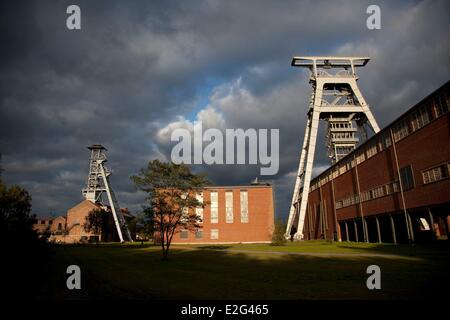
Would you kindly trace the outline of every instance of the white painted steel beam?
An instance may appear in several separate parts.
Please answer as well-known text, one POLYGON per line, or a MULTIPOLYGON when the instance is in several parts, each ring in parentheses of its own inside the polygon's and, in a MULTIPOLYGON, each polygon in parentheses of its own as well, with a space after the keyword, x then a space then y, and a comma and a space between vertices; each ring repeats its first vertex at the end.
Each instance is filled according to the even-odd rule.
POLYGON ((311 96, 313 100, 308 111, 308 117, 293 194, 285 237, 290 237, 293 224, 298 214, 297 230, 294 238, 300 240, 304 238, 303 232, 305 215, 308 202, 308 197, 313 166, 319 124, 319 120, 324 120, 328 122, 328 149, 332 162, 338 161, 344 155, 335 150, 348 150, 354 149, 358 140, 355 135, 357 131, 353 126, 354 121, 360 128, 367 122, 376 134, 379 130, 378 125, 359 89, 356 82, 358 78, 355 71, 355 67, 364 67, 370 59, 369 57, 352 57, 318 56, 308 57, 302 56, 293 58, 291 66, 305 67, 309 68, 311 73, 310 82, 313 88, 311 96), (295 209, 294 205, 299 203, 299 209, 295 209), (340 128, 340 123, 348 123, 340 128), (339 105, 343 97, 345 101, 339 105))

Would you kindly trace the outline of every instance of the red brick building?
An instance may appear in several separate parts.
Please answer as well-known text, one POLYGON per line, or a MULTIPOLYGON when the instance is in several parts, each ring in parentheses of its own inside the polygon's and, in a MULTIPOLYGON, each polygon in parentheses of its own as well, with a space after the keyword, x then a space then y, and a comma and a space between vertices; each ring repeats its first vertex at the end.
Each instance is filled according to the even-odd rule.
MULTIPOLYGON (((55 218, 39 218, 33 226, 33 227, 37 232, 42 234, 48 231, 49 235, 49 241, 60 243, 77 243, 94 241, 96 237, 101 241, 109 242, 114 241, 119 241, 112 215, 109 208, 98 203, 94 203, 89 200, 84 200, 68 210, 66 216, 59 216, 55 218), (94 210, 100 210, 102 209, 109 213, 108 214, 105 225, 105 230, 97 234, 91 231, 86 231, 85 228, 86 220, 90 212, 94 210)), ((121 211, 127 221, 134 218, 127 209, 122 208, 121 211)))
POLYGON ((450 81, 420 102, 344 158, 312 180, 304 226, 304 239, 333 239, 356 241, 385 242, 395 242, 424 241, 434 239, 448 239, 450 226, 450 181, 449 177, 450 163, 450 116, 449 112, 450 100, 450 81))
POLYGON ((84 227, 86 222, 86 219, 92 210, 99 210, 103 208, 98 204, 94 203, 89 200, 84 200, 79 203, 67 211, 67 235, 64 242, 73 243, 87 241, 92 237, 99 237, 100 235, 85 231, 84 227))
POLYGON ((195 232, 191 232, 187 230, 182 230, 174 235, 172 243, 195 243, 199 244, 204 243, 266 243, 270 242, 274 226, 274 202, 272 186, 268 184, 256 184, 245 186, 229 186, 207 187, 201 192, 197 194, 198 200, 208 203, 205 207, 196 209, 196 214, 202 216, 202 227, 195 232))
POLYGON ((38 218, 32 228, 40 234, 47 233, 49 234, 49 240, 52 241, 58 239, 59 236, 63 235, 66 228, 66 217, 61 215, 56 217, 48 218, 38 218))

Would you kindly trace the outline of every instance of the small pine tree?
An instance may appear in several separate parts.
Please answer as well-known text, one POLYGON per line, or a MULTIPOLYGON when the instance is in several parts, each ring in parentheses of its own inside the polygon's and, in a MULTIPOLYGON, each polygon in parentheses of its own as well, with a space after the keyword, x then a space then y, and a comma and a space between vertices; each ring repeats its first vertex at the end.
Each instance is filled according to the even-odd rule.
POLYGON ((272 240, 271 245, 277 246, 281 246, 285 245, 287 241, 285 237, 286 223, 285 225, 281 219, 276 219, 274 227, 274 231, 272 235, 272 240))

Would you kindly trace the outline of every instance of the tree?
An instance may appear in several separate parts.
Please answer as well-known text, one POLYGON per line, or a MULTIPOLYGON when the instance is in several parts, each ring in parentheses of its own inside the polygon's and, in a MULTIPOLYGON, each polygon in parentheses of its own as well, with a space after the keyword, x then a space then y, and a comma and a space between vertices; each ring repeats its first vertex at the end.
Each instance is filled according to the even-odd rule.
POLYGON ((148 204, 144 209, 153 224, 155 232, 155 237, 161 244, 163 260, 167 260, 171 242, 174 235, 182 230, 195 231, 202 227, 200 224, 201 220, 200 216, 196 215, 194 209, 198 207, 204 207, 206 203, 199 202, 196 197, 196 193, 204 188, 209 182, 203 174, 196 175, 191 172, 189 167, 183 164, 165 163, 158 160, 154 160, 149 162, 147 167, 141 170, 138 175, 131 177, 137 187, 148 194, 147 200, 148 204))
POLYGON ((128 223, 128 228, 133 229, 134 227, 134 232, 136 235, 136 241, 140 240, 142 245, 144 241, 147 241, 153 237, 155 230, 153 220, 151 215, 151 211, 147 208, 142 211, 142 212, 137 214, 135 219, 132 220, 131 223, 128 223))
POLYGON ((274 229, 274 233, 273 231, 271 245, 280 246, 281 246, 285 245, 287 241, 285 237, 286 223, 285 225, 281 219, 277 219, 275 222, 274 229))
POLYGON ((87 232, 93 233, 95 235, 95 239, 97 246, 99 243, 99 236, 100 238, 102 232, 106 231, 107 227, 108 219, 108 212, 102 209, 100 209, 96 208, 96 209, 91 210, 86 218, 86 221, 84 225, 84 230, 87 232))
POLYGON ((43 284, 50 279, 48 272, 48 262, 50 255, 45 238, 39 237, 37 233, 33 228, 36 218, 31 213, 31 196, 26 190, 19 186, 8 186, 0 180, 0 240, 2 245, 3 263, 4 271, 3 269, 4 278, 2 284, 2 289, 8 292, 8 297, 15 299, 35 299, 40 293, 43 284))
POLYGON ((13 186, 9 187, 0 180, 0 220, 2 243, 9 242, 16 244, 36 239, 37 235, 32 228, 35 218, 31 213, 31 196, 26 190, 18 186, 13 186))

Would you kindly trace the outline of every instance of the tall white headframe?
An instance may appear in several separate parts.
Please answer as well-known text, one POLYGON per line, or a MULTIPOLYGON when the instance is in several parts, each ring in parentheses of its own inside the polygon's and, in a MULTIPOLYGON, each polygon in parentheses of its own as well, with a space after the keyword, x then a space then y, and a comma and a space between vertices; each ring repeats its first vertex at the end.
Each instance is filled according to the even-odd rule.
POLYGON ((123 232, 129 241, 133 242, 129 229, 123 216, 121 210, 110 183, 109 178, 111 172, 105 165, 107 158, 106 153, 107 149, 101 145, 96 144, 87 148, 91 151, 89 171, 86 188, 82 189, 82 193, 85 198, 86 199, 94 203, 99 203, 104 204, 103 194, 106 194, 111 210, 113 217, 120 241, 124 242, 123 232))
POLYGON ((371 58, 363 57, 309 56, 311 57, 294 57, 291 65, 295 67, 304 67, 309 69, 311 74, 309 81, 313 89, 309 103, 308 116, 296 179, 286 231, 286 237, 291 237, 294 222, 297 221, 296 231, 293 237, 299 240, 303 239, 303 231, 312 171, 313 167, 317 136, 319 124, 319 120, 325 120, 328 126, 327 135, 327 141, 328 155, 332 163, 336 163, 355 148, 358 141, 357 132, 362 140, 367 139, 367 126, 370 126, 375 133, 379 132, 379 127, 357 85, 358 77, 356 73, 356 68, 365 66, 371 58))

